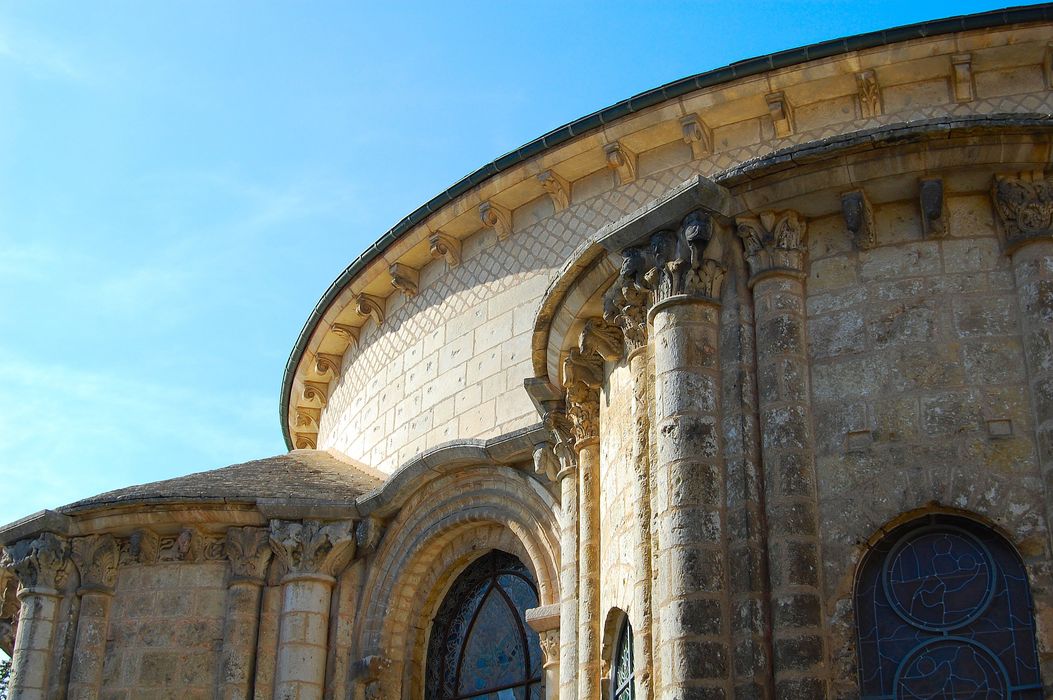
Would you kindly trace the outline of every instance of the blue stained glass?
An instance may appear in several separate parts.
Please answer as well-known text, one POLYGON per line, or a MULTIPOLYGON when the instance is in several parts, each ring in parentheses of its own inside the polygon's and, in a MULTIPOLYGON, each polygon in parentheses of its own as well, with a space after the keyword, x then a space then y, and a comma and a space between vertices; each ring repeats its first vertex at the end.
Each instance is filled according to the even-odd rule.
POLYGON ((855 601, 861 693, 865 700, 936 698, 943 700, 993 700, 997 698, 1029 699, 1042 697, 1030 590, 1024 565, 1010 545, 992 530, 965 518, 935 515, 899 527, 876 544, 863 563, 857 582, 855 601))
POLYGON ((537 589, 528 570, 517 558, 504 552, 493 551, 474 562, 457 578, 444 600, 432 624, 425 683, 428 700, 531 700, 543 698, 540 641, 538 635, 525 624, 525 610, 538 606, 537 589))

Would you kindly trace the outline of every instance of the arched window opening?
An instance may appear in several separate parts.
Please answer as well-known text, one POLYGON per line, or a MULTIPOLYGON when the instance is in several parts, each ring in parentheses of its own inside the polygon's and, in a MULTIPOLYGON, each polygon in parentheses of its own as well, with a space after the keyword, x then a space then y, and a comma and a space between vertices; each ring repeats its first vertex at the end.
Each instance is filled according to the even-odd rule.
POLYGON ((539 635, 525 623, 525 611, 538 605, 537 587, 528 569, 513 555, 495 550, 475 561, 458 577, 443 601, 432 623, 428 652, 425 696, 430 700, 541 700, 544 696, 542 662, 539 635))
POLYGON ((635 674, 633 652, 633 636, 631 626, 626 616, 622 622, 615 647, 614 666, 611 683, 612 687, 611 697, 615 700, 635 700, 635 674))
POLYGON ((1021 700, 1042 697, 1031 595, 1024 565, 1010 544, 993 530, 968 519, 935 514, 901 526, 884 537, 865 558, 857 581, 855 599, 861 693, 865 700, 924 698, 993 700, 1000 697, 1021 700))

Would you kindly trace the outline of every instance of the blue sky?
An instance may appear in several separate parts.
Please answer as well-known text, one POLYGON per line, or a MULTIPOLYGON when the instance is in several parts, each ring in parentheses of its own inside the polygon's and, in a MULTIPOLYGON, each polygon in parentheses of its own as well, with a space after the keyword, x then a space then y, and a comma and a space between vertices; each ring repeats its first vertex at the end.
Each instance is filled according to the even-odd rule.
POLYGON ((325 288, 354 257, 410 211, 475 168, 568 121, 662 83, 742 59, 830 38, 929 19, 1002 7, 993 2, 680 2, 280 3, 276 2, 76 3, 37 1, 0 4, 0 523, 107 490, 284 452, 277 407, 283 365, 304 320, 325 288))

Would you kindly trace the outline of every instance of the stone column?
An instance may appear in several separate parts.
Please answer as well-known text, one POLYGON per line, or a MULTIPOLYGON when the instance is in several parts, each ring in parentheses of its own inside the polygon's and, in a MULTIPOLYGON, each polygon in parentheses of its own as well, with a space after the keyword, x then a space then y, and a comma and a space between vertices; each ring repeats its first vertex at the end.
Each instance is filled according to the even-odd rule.
POLYGON ((650 423, 648 395, 647 313, 649 290, 637 285, 633 277, 630 255, 617 281, 605 297, 604 320, 621 329, 630 374, 632 427, 630 460, 633 471, 631 490, 635 516, 632 561, 635 574, 632 617, 635 623, 633 627, 636 695, 639 700, 650 700, 653 694, 653 647, 652 588, 653 569, 652 564, 651 510, 650 423))
POLYGON ((72 560, 80 574, 80 586, 77 592, 81 600, 68 687, 68 700, 95 700, 101 692, 103 666, 105 657, 111 604, 118 573, 119 549, 113 536, 107 534, 76 538, 72 542, 72 560))
POLYGON ((1044 179, 1033 174, 1024 174, 1018 177, 1002 176, 996 178, 993 190, 994 205, 1011 259, 1015 280, 1024 352, 1040 466, 1045 485, 1047 527, 1053 539, 1053 179, 1044 179))
POLYGON ((818 506, 805 317, 804 248, 805 221, 794 211, 737 219, 738 229, 750 267, 755 313, 758 392, 768 531, 768 549, 773 621, 773 660, 776 698, 826 698, 828 678, 822 587, 818 506))
POLYGON ((560 658, 561 654, 560 637, 560 605, 555 604, 531 609, 526 611, 526 621, 531 628, 539 634, 545 683, 545 700, 557 700, 561 697, 560 674, 560 658))
POLYGON ((604 376, 603 359, 615 360, 621 356, 621 332, 598 318, 587 321, 579 338, 578 347, 571 349, 563 364, 563 375, 566 392, 566 405, 578 463, 579 517, 578 696, 579 700, 598 700, 600 692, 601 627, 599 553, 599 479, 600 455, 599 432, 599 398, 604 376))
POLYGON ((647 278, 655 302, 648 313, 652 326, 655 370, 654 415, 656 442, 655 479, 658 573, 655 591, 661 639, 654 653, 662 685, 655 693, 661 698, 727 697, 731 695, 730 616, 727 569, 725 483, 721 428, 721 382, 719 356, 719 331, 720 299, 724 275, 722 235, 710 217, 696 213, 686 218, 679 232, 661 232, 652 237, 650 251, 652 260, 647 278))
POLYGON ((561 496, 560 544, 561 554, 560 585, 559 654, 559 697, 574 698, 577 692, 578 634, 578 571, 579 512, 577 476, 578 472, 570 432, 570 421, 563 412, 546 413, 544 421, 555 441, 553 449, 559 459, 560 469, 557 475, 561 496))
POLYGON ((12 673, 9 691, 9 700, 42 700, 46 699, 50 678, 49 667, 53 654, 57 612, 61 595, 59 591, 67 573, 69 560, 69 545, 65 539, 51 533, 43 533, 35 538, 22 540, 4 548, 2 566, 13 570, 20 583, 18 595, 21 602, 17 635, 12 662, 12 673))
POLYGON ((226 604, 226 617, 224 623, 222 654, 217 682, 217 697, 226 700, 246 700, 251 697, 255 672, 255 660, 259 626, 260 604, 265 575, 272 552, 267 531, 262 528, 241 527, 227 529, 224 552, 230 564, 230 574, 226 604))
POLYGON ((324 691, 330 606, 335 577, 350 561, 355 551, 354 524, 350 521, 326 523, 311 521, 296 522, 273 520, 270 529, 270 543, 277 561, 286 573, 281 580, 282 596, 274 690, 274 700, 322 700, 324 691))

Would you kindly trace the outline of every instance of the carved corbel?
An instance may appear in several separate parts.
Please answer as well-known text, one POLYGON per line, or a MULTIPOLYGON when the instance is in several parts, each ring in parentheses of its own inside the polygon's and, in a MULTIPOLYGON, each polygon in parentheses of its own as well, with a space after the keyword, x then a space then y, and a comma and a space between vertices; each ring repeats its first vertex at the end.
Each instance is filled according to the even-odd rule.
POLYGON ((330 328, 331 332, 343 341, 348 346, 357 345, 358 339, 358 329, 352 326, 344 324, 335 323, 330 328))
POLYGON ((307 407, 321 409, 326 405, 328 388, 327 384, 318 382, 305 381, 302 393, 302 401, 307 407))
POLYGON ((318 574, 336 577, 347 565, 355 554, 355 530, 353 521, 343 521, 324 523, 315 520, 295 521, 272 520, 270 526, 270 543, 277 563, 287 575, 301 575, 318 574))
POLYGON ((483 225, 494 230, 499 240, 503 241, 510 237, 512 230, 512 216, 511 211, 491 201, 484 201, 479 208, 479 216, 483 225))
POLYGON ((401 292, 408 298, 416 296, 419 290, 419 271, 404 264, 396 262, 390 265, 389 270, 392 287, 401 292))
POLYGON ((870 118, 879 116, 883 114, 883 106, 880 89, 875 71, 871 69, 856 74, 858 93, 858 99, 860 107, 860 113, 863 118, 870 118))
POLYGON ((782 271, 798 274, 804 273, 806 250, 804 239, 806 228, 806 220, 794 211, 788 210, 781 212, 765 212, 757 216, 737 217, 736 222, 737 232, 743 243, 745 255, 753 279, 761 274, 776 271, 782 271))
POLYGON ((453 268, 460 264, 462 246, 461 241, 440 231, 432 233, 429 237, 429 246, 431 256, 436 259, 441 258, 445 259, 448 267, 453 268))
POLYGON ((310 450, 317 449, 317 433, 298 433, 300 432, 294 434, 294 448, 300 450, 310 450))
POLYGON ((926 237, 938 238, 947 235, 947 222, 943 181, 939 178, 920 179, 919 195, 923 232, 926 237))
POLYGON ((161 537, 158 555, 158 562, 183 562, 194 561, 199 558, 202 542, 199 534, 192 528, 184 528, 174 535, 161 537))
POLYGON ((559 460, 556 456, 552 444, 548 442, 540 442, 534 445, 532 454, 534 469, 535 473, 554 482, 557 480, 561 467, 559 460))
POLYGON ((971 54, 956 54, 951 57, 952 67, 952 80, 954 87, 955 99, 958 103, 973 101, 975 93, 974 80, 971 62, 971 54))
POLYGON ((376 551, 382 537, 384 528, 383 521, 376 517, 372 516, 367 516, 358 522, 355 528, 355 537, 357 550, 359 554, 368 554, 376 551))
POLYGON ((708 126, 701 120, 697 114, 690 114, 681 118, 680 122, 683 141, 691 147, 693 161, 712 153, 712 133, 708 126))
POLYGON ((383 300, 372 295, 361 293, 354 298, 354 307, 357 314, 364 317, 372 318, 378 326, 383 324, 385 315, 383 300))
POLYGON ((631 151, 619 142, 614 142, 604 146, 605 159, 608 167, 616 172, 621 185, 626 185, 636 180, 636 154, 631 151))
POLYGON ((1024 173, 1018 176, 999 176, 995 178, 992 193, 993 204, 1005 239, 1007 248, 1011 250, 1031 241, 1053 237, 1053 180, 1043 178, 1040 173, 1024 173))
POLYGON ((272 554, 268 532, 265 528, 245 527, 232 527, 227 530, 223 546, 223 554, 230 564, 232 581, 245 581, 259 585, 263 584, 272 554))
POLYGON ((313 374, 318 377, 323 381, 328 381, 340 375, 342 364, 342 356, 329 353, 317 353, 312 364, 313 374))
POLYGON ((113 535, 105 534, 72 539, 71 558, 80 575, 80 586, 82 590, 93 590, 111 593, 115 587, 120 557, 120 549, 113 535))
POLYGON ((872 248, 876 245, 876 231, 873 212, 872 208, 863 190, 856 190, 842 194, 841 199, 843 217, 848 231, 858 249, 865 250, 872 248))
POLYGON ((617 327, 600 318, 591 318, 586 321, 579 335, 578 346, 584 356, 595 354, 607 361, 616 362, 621 359, 624 353, 624 344, 621 330, 617 327))
POLYGON ((556 213, 562 211, 568 207, 570 203, 571 193, 571 187, 569 182, 557 173, 551 170, 546 170, 538 175, 537 179, 551 199, 556 213))
POLYGON ((296 431, 308 433, 317 433, 319 430, 318 418, 319 420, 319 410, 306 407, 297 407, 295 412, 294 427, 296 431))
POLYGON ((132 532, 128 539, 120 542, 120 565, 147 565, 156 563, 158 559, 160 540, 159 535, 148 529, 139 529, 132 532))
POLYGON ((794 131, 794 123, 792 107, 786 99, 784 93, 780 91, 766 95, 765 98, 773 125, 776 137, 785 137, 791 135, 794 131))
POLYGON ((69 542, 64 538, 52 533, 43 533, 32 539, 24 539, 4 547, 0 567, 11 570, 17 578, 22 589, 34 589, 53 592, 61 588, 65 583, 69 565, 69 542))

